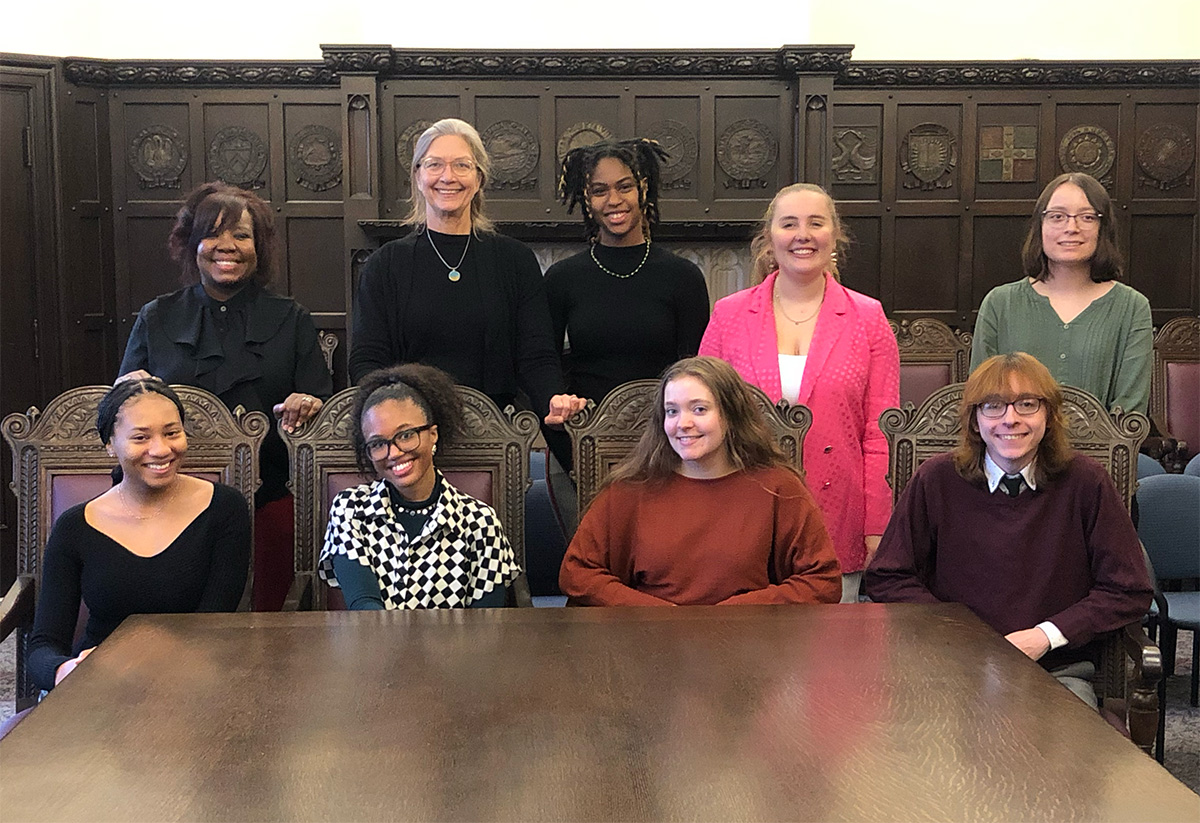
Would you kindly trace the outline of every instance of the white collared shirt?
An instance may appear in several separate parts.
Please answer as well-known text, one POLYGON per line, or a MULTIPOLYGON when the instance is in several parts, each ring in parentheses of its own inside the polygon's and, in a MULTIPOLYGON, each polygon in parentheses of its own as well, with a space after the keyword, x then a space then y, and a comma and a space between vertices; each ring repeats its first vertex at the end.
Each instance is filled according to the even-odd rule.
MULTIPOLYGON (((984 468, 990 492, 995 493, 999 487, 1001 479, 1008 475, 992 459, 985 451, 984 468)), ((1058 628, 1051 621, 1043 621, 1034 627, 1041 629, 1050 642, 1050 649, 1054 650, 1066 645, 1068 641, 1058 628)), ((1018 472, 1031 490, 1036 490, 1033 467, 1035 461, 1031 461, 1018 472)))

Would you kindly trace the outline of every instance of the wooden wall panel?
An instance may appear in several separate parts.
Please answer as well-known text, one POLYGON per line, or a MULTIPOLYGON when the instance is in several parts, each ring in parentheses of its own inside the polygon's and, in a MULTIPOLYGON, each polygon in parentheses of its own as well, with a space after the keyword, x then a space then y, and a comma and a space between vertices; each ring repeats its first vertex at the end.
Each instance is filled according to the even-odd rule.
POLYGON ((167 246, 168 235, 174 223, 173 216, 152 217, 146 216, 134 216, 126 220, 125 246, 127 263, 126 268, 131 314, 136 315, 141 306, 158 296, 175 290, 181 287, 179 266, 171 260, 167 246))
POLYGON ((702 132, 702 103, 699 95, 679 96, 640 94, 635 101, 635 117, 632 135, 655 138, 670 156, 663 165, 660 189, 660 201, 663 205, 663 219, 695 219, 700 216, 699 201, 703 183, 701 157, 712 157, 712 137, 702 132))
POLYGON ((990 216, 976 217, 973 222, 973 241, 969 301, 973 309, 977 309, 983 298, 994 287, 1020 279, 1022 275, 1020 260, 1020 251, 1029 223, 1029 217, 1022 215, 1008 216, 990 216))
POLYGON ((277 289, 285 291, 315 314, 344 314, 346 310, 343 285, 341 280, 342 258, 341 247, 342 225, 340 216, 325 217, 294 217, 287 219, 282 227, 287 257, 287 268, 282 276, 277 275, 277 289))
POLYGON ((556 174, 548 175, 539 174, 542 159, 538 137, 540 130, 540 98, 534 95, 478 94, 475 98, 475 125, 480 133, 491 161, 492 173, 485 191, 485 198, 498 209, 510 206, 516 208, 526 204, 536 205, 555 196, 556 174))
POLYGON ((876 217, 847 217, 842 220, 851 239, 850 248, 845 262, 839 261, 839 269, 841 273, 841 281, 845 286, 876 297, 882 293, 882 245, 881 241, 882 221, 876 217))
POLYGON ((960 221, 955 217, 901 217, 896 220, 893 250, 895 275, 893 304, 896 311, 921 311, 925 315, 945 320, 955 316, 959 302, 958 266, 960 234, 960 221))
POLYGON ((293 102, 285 105, 283 110, 287 179, 284 195, 289 202, 303 202, 312 201, 334 203, 342 200, 342 149, 341 145, 342 115, 338 105, 293 102))
POLYGON ((1187 215, 1139 215, 1132 218, 1128 276, 1128 282, 1144 294, 1153 295, 1152 307, 1161 317, 1185 313, 1196 304, 1200 287, 1197 276, 1198 264, 1196 257, 1196 217, 1187 215))

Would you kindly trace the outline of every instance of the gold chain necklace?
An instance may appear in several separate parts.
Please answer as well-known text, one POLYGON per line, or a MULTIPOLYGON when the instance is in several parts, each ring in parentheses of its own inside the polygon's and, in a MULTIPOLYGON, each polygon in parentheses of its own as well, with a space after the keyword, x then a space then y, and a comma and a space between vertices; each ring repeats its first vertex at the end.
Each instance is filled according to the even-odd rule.
POLYGON ((596 255, 595 249, 596 243, 591 244, 590 250, 591 256, 596 265, 604 272, 614 277, 621 279, 625 279, 633 276, 640 271, 647 261, 650 250, 650 241, 647 237, 646 244, 646 249, 643 258, 636 268, 627 274, 622 274, 612 271, 601 264, 596 255))
POLYGON ((176 490, 173 486, 170 496, 163 500, 156 510, 149 514, 139 515, 130 506, 125 496, 123 483, 117 486, 117 494, 127 515, 131 518, 141 521, 148 520, 161 515, 169 503, 174 499, 176 490))
POLYGON ((778 294, 777 289, 774 292, 774 302, 786 320, 794 325, 798 326, 811 320, 818 315, 824 299, 824 293, 822 299, 818 303, 816 309, 808 317, 797 320, 793 319, 788 315, 778 294))

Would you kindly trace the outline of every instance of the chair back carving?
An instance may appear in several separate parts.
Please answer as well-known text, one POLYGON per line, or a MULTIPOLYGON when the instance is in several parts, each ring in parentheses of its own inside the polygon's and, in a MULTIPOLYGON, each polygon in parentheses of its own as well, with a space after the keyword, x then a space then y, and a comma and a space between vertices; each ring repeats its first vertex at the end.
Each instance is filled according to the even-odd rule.
MULTIPOLYGON (((1080 389, 1063 385, 1063 410, 1071 445, 1079 452, 1095 459, 1105 467, 1128 509, 1135 490, 1138 447, 1149 431, 1149 420, 1140 412, 1121 412, 1112 416, 1096 397, 1080 389)), ((958 416, 965 384, 956 383, 936 391, 918 408, 888 409, 880 417, 880 428, 889 441, 889 479, 893 492, 893 500, 897 501, 920 464, 930 457, 950 451, 957 445, 959 433, 958 416)), ((1128 700, 1124 651, 1120 632, 1115 632, 1106 639, 1094 686, 1101 701, 1128 700)))
POLYGON ((1186 461, 1188 455, 1200 451, 1200 331, 1200 317, 1176 317, 1162 326, 1154 341, 1154 363, 1151 382, 1150 414, 1161 434, 1186 442, 1187 452, 1178 456, 1181 462, 1186 461))
POLYGON ((339 343, 338 337, 334 332, 326 330, 320 330, 318 333, 318 344, 326 364, 327 368, 331 375, 334 374, 334 355, 339 343))
POLYGON ((970 351, 973 337, 969 332, 957 331, 938 319, 922 318, 913 320, 888 321, 898 343, 900 362, 900 402, 902 406, 909 402, 919 405, 936 390, 952 383, 965 381, 969 375, 970 351))
MULTIPOLYGON (((343 489, 375 480, 360 473, 352 440, 352 411, 357 387, 351 387, 335 394, 309 422, 293 433, 280 432, 289 452, 291 471, 289 485, 294 496, 296 581, 285 608, 323 609, 340 606, 340 591, 332 590, 320 581, 317 570, 332 498, 343 489)), ((463 434, 456 443, 439 444, 436 465, 454 487, 494 507, 521 567, 525 567, 525 494, 531 482, 529 474, 529 452, 538 431, 538 417, 531 411, 504 413, 485 394, 464 386, 457 387, 464 409, 463 434)), ((515 588, 519 604, 524 597, 519 583, 515 588)))
MULTIPOLYGON (((100 441, 95 424, 98 405, 109 386, 87 386, 70 389, 49 402, 43 412, 33 407, 26 412, 7 415, 0 426, 13 454, 13 491, 17 498, 17 575, 33 580, 32 592, 37 592, 44 548, 55 519, 69 507, 91 499, 111 487, 111 471, 115 463, 100 441)), ((269 422, 262 412, 246 412, 240 406, 232 413, 217 397, 198 387, 173 385, 185 408, 188 451, 185 462, 187 473, 232 486, 242 493, 252 514, 258 483, 258 452, 269 422)), ((22 630, 18 640, 17 669, 18 703, 31 704, 35 691, 23 668, 27 631, 22 630)), ((247 595, 252 586, 248 576, 247 595)))
MULTIPOLYGON (((566 427, 571 438, 579 510, 582 514, 598 492, 614 467, 634 449, 650 416, 650 408, 656 393, 658 380, 630 381, 613 389, 598 406, 591 402, 584 410, 567 421, 566 427)), ((755 386, 749 386, 763 412, 784 453, 803 475, 803 443, 812 422, 811 411, 804 405, 791 405, 783 401, 776 405, 772 404, 767 395, 755 386)))

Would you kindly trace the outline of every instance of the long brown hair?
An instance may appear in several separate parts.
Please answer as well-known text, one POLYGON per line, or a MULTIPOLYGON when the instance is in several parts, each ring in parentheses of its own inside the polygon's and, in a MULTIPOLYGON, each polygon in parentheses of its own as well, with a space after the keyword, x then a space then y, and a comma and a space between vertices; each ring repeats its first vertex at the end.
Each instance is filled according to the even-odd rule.
POLYGON ((1039 485, 1061 473, 1075 455, 1067 436, 1067 427, 1062 410, 1063 396, 1060 386, 1042 363, 1024 351, 992 356, 978 366, 966 382, 959 411, 960 440, 952 455, 959 475, 973 484, 985 480, 984 461, 986 446, 979 431, 976 413, 979 405, 989 398, 1011 399, 1013 382, 1024 386, 1032 395, 1040 398, 1046 410, 1046 428, 1034 461, 1034 482, 1039 485))
POLYGON ((819 194, 826 199, 832 220, 836 258, 831 267, 834 278, 840 282, 839 263, 845 264, 850 239, 840 219, 834 201, 826 191, 818 185, 809 183, 796 183, 781 189, 773 198, 765 211, 759 230, 751 242, 752 276, 753 282, 760 283, 773 271, 778 268, 778 262, 775 260, 771 238, 771 228, 779 200, 789 194, 806 191, 819 194))
POLYGON ((1117 243, 1117 231, 1113 203, 1106 189, 1096 179, 1085 173, 1074 172, 1060 175, 1052 180, 1043 190, 1036 203, 1023 245, 1021 254, 1023 271, 1025 275, 1037 281, 1043 280, 1049 275, 1048 260, 1045 254, 1042 241, 1043 214, 1054 192, 1063 184, 1070 183, 1082 189, 1093 209, 1100 215, 1096 251, 1090 262, 1091 278, 1094 282, 1104 282, 1123 278, 1123 258, 1117 243))
POLYGON ((699 380, 712 392, 724 429, 724 448, 731 463, 737 470, 776 467, 786 468, 799 476, 797 471, 780 449, 749 387, 732 366, 720 358, 700 356, 681 360, 666 369, 660 378, 642 435, 633 452, 612 470, 605 484, 622 481, 645 483, 659 481, 674 474, 682 461, 671 445, 665 431, 665 388, 671 382, 687 375, 699 380))

